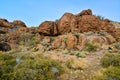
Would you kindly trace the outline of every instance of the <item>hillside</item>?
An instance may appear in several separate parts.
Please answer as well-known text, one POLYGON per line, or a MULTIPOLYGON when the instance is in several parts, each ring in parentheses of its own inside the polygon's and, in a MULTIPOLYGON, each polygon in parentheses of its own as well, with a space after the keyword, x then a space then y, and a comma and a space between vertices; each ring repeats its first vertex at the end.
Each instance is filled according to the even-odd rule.
POLYGON ((99 16, 96 16, 93 14, 91 9, 87 9, 89 10, 84 10, 77 14, 68 13, 68 12, 63 14, 63 16, 59 19, 55 21, 45 21, 41 23, 38 27, 28 27, 25 23, 20 20, 14 20, 13 22, 9 22, 8 20, 0 18, 0 73, 0 80, 55 80, 119 80, 120 78, 119 76, 120 72, 119 70, 120 66, 120 23, 118 22, 114 22, 108 19, 103 19, 99 16))

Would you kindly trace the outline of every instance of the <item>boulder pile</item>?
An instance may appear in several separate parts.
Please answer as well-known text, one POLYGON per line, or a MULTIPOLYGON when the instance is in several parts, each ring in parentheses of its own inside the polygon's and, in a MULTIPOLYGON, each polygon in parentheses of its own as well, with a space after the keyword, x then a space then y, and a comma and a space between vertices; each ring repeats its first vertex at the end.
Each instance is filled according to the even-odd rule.
POLYGON ((28 36, 24 37, 24 35, 27 35, 31 36, 36 35, 38 40, 39 40, 39 45, 43 44, 43 43, 50 47, 52 49, 60 48, 75 49, 79 49, 79 50, 83 49, 86 45, 87 42, 94 43, 99 43, 99 45, 106 44, 111 44, 117 41, 120 41, 120 29, 115 27, 111 22, 109 19, 101 19, 101 18, 94 15, 93 14, 91 9, 87 9, 89 10, 84 10, 78 14, 66 13, 64 13, 62 17, 59 19, 55 21, 45 21, 41 23, 38 27, 34 27, 28 28, 24 22, 19 20, 15 20, 12 22, 10 22, 5 19, 0 18, 0 49, 4 51, 10 50, 11 49, 10 46, 18 44, 21 40, 19 40, 22 33, 23 35, 24 33, 23 37, 26 38, 28 36))
POLYGON ((59 20, 55 21, 46 21, 40 24, 39 27, 39 33, 41 34, 51 36, 49 35, 53 36, 63 34, 72 32, 73 33, 78 32, 76 33, 90 32, 88 31, 96 32, 105 31, 112 34, 113 33, 115 32, 115 27, 109 22, 111 21, 107 19, 103 20, 102 20, 98 17, 92 14, 92 12, 89 8, 88 10, 84 10, 80 13, 75 15, 71 13, 65 13, 59 20))

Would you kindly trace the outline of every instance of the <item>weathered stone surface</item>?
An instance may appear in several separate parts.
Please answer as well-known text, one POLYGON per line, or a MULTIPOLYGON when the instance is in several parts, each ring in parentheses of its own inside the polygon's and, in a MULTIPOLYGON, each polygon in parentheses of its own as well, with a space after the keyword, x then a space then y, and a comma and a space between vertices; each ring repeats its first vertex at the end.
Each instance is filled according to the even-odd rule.
POLYGON ((72 35, 74 34, 69 33, 68 35, 67 33, 67 38, 66 43, 67 49, 70 49, 68 50, 73 49, 75 48, 77 44, 77 40, 76 36, 72 35))
POLYGON ((74 15, 71 13, 65 13, 60 19, 55 22, 51 21, 46 21, 42 23, 39 27, 39 33, 46 35, 56 35, 68 33, 72 32, 73 33, 77 32, 79 33, 88 32, 93 31, 91 32, 96 32, 105 31, 113 35, 115 32, 115 28, 111 23, 109 19, 101 20, 99 17, 92 15, 92 12, 89 8, 88 10, 84 10, 80 13, 76 15, 74 15))
POLYGON ((83 34, 82 33, 79 37, 78 41, 78 45, 80 45, 80 49, 83 49, 85 47, 86 41, 86 36, 83 34))
POLYGON ((78 16, 88 15, 92 15, 92 10, 90 9, 86 10, 84 10, 77 15, 78 16))
POLYGON ((62 34, 70 32, 71 29, 70 28, 71 18, 72 20, 73 14, 69 13, 65 13, 60 19, 58 22, 58 29, 61 35, 62 34))
POLYGON ((5 19, 0 18, 0 27, 11 28, 13 28, 13 24, 9 22, 5 19))
POLYGON ((56 23, 52 21, 46 21, 40 24, 38 30, 39 28, 38 32, 41 34, 47 35, 51 36, 49 35, 53 36, 51 35, 57 35, 58 33, 58 31, 56 23))
POLYGON ((26 25, 23 21, 19 20, 15 20, 11 23, 15 25, 14 26, 26 27, 26 25))

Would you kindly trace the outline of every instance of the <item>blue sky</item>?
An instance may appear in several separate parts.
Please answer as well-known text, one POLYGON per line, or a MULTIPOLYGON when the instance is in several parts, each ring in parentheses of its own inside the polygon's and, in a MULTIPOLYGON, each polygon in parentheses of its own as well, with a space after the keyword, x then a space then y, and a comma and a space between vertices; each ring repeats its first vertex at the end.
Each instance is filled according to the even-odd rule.
POLYGON ((120 23, 120 0, 1 0, 0 3, 0 18, 5 18, 10 21, 12 22, 14 20, 21 20, 25 22, 27 26, 37 26, 42 22, 46 20, 51 20, 53 21, 60 18, 65 12, 70 12, 74 14, 76 14, 80 12, 85 9, 89 9, 88 8, 92 9, 93 13, 93 14, 100 15, 106 18, 108 18, 115 21, 119 21, 120 23))

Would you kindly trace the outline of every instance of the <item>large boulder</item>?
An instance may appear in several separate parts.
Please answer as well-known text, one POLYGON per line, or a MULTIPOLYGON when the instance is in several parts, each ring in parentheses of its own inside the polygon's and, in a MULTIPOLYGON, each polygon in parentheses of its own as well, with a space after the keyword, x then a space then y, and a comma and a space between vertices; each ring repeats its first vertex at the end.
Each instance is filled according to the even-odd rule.
POLYGON ((69 13, 65 13, 60 19, 58 22, 58 29, 61 35, 62 34, 70 32, 71 28, 70 27, 71 20, 73 16, 73 14, 69 13))
POLYGON ((26 27, 26 25, 23 21, 19 20, 15 20, 11 23, 14 25, 15 28, 15 26, 26 27))
POLYGON ((85 15, 78 17, 74 17, 71 22, 71 28, 72 30, 70 31, 75 32, 84 32, 95 31, 93 32, 97 31, 100 31, 101 24, 101 20, 98 18, 92 15, 85 15))
POLYGON ((38 31, 40 34, 52 36, 53 35, 57 35, 58 33, 58 31, 56 23, 52 21, 46 21, 42 23, 39 25, 38 31))
POLYGON ((66 35, 68 36, 65 38, 67 38, 66 43, 67 50, 68 49, 71 50, 69 49, 74 49, 75 48, 77 44, 77 40, 76 36, 73 36, 75 35, 70 33, 66 35))
POLYGON ((13 24, 9 22, 5 19, 0 18, 0 27, 11 28, 13 28, 13 24))
POLYGON ((77 15, 79 16, 88 15, 92 15, 92 10, 90 9, 86 10, 84 10, 77 15))

